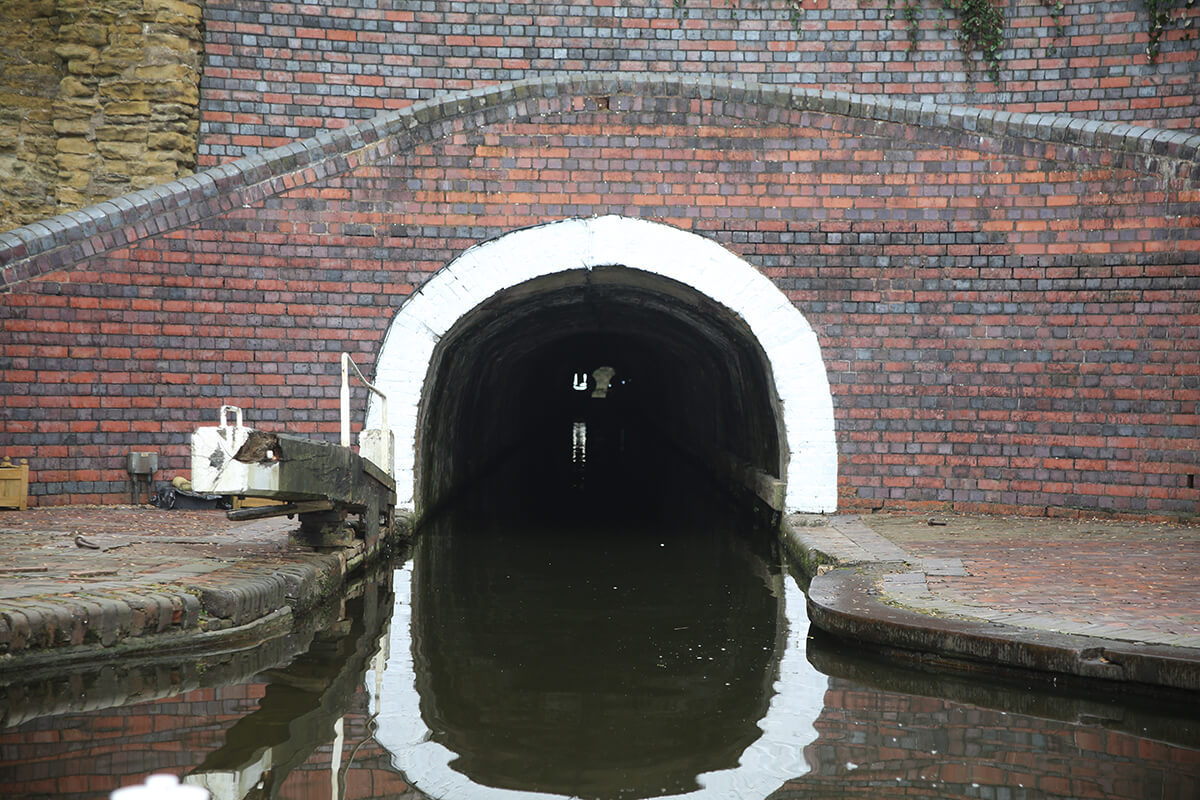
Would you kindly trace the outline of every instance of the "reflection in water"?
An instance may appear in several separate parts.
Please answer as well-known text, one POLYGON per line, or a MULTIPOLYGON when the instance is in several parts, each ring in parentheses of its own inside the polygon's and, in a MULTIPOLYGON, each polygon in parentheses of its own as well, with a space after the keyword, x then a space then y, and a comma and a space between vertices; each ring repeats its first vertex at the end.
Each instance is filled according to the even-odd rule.
MULTIPOLYGON (((369 583, 364 594, 339 616, 339 621, 316 633, 309 648, 284 668, 267 671, 262 677, 268 679, 256 711, 237 721, 226 733, 224 745, 206 755, 203 760, 188 776, 184 782, 207 787, 217 800, 230 795, 229 787, 240 787, 264 797, 274 796, 274 790, 321 745, 331 740, 344 742, 344 721, 349 699, 362 686, 364 673, 373 657, 377 656, 388 618, 386 607, 380 604, 379 584, 369 583)), ((335 746, 331 767, 330 785, 332 797, 340 797, 340 746, 335 746)), ((246 795, 237 791, 237 799, 246 795)))
POLYGON ((397 796, 409 788, 373 738, 364 675, 372 663, 381 670, 379 642, 385 638, 392 605, 390 571, 353 587, 347 596, 288 634, 243 651, 210 654, 178 661, 150 656, 75 670, 60 669, 48 678, 24 681, 9 677, 0 687, 0 797, 13 800, 104 800, 114 789, 143 782, 147 774, 165 772, 210 789, 215 800, 364 797, 362 786, 374 787, 368 795, 397 796))
POLYGON ((1100 687, 1073 682, 1010 677, 1005 682, 898 666, 882 655, 848 646, 819 633, 809 642, 811 663, 832 676, 817 727, 821 737, 806 750, 811 769, 808 775, 787 781, 771 800, 813 800, 817 798, 1011 798, 1017 800, 1037 798, 1190 800, 1200 796, 1200 698, 1183 696, 1134 700, 1116 687, 1100 687))
MULTIPOLYGON (((709 797, 763 796, 787 778, 805 772, 803 746, 812 741, 824 682, 818 675, 807 691, 779 692, 780 674, 816 676, 810 669, 785 669, 784 653, 803 664, 803 640, 791 643, 777 536, 755 527, 748 509, 734 504, 669 453, 646 445, 646 437, 627 437, 613 397, 587 412, 585 481, 575 480, 580 465, 537 455, 516 461, 420 530, 411 561, 411 608, 402 609, 405 580, 397 578, 398 613, 411 613, 411 639, 402 639, 398 623, 384 688, 378 739, 397 755, 397 763, 418 788, 437 798, 511 797, 534 793, 586 798, 653 797, 699 793, 709 797)), ((556 437, 546 452, 561 452, 563 441, 556 437)), ((799 591, 790 601, 802 611, 799 591)))
POLYGON ((547 519, 517 523, 468 512, 444 516, 423 532, 413 556, 413 649, 422 716, 435 741, 456 754, 452 767, 478 783, 496 787, 594 797, 639 797, 679 793, 698 788, 697 774, 735 767, 742 752, 762 734, 758 726, 772 696, 785 625, 780 612, 781 575, 766 537, 750 538, 734 518, 681 514, 667 525, 636 518, 610 522, 583 508, 584 523, 547 519))
POLYGON ((905 669, 808 635, 802 593, 777 567, 771 544, 747 535, 736 518, 693 496, 668 525, 644 526, 629 507, 570 526, 578 497, 514 528, 491 515, 465 512, 428 529, 413 562, 396 572, 394 607, 387 580, 335 608, 322 624, 247 652, 218 655, 200 662, 107 665, 28 682, 7 676, 0 686, 0 797, 16 800, 103 800, 114 787, 141 782, 150 771, 165 771, 214 788, 218 800, 450 800, 531 797, 538 791, 586 797, 631 797, 686 793, 695 797, 791 800, 819 798, 1187 798, 1200 797, 1200 717, 1195 702, 1165 707, 1086 689, 1044 689, 905 669))

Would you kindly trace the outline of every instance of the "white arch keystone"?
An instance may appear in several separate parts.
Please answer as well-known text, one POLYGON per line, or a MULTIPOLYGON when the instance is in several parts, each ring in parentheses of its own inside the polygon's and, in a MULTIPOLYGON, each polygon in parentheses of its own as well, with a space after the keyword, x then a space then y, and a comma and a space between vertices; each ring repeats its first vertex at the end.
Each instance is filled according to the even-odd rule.
MULTIPOLYGON (((724 247, 704 237, 663 224, 613 215, 588 219, 569 219, 517 230, 469 248, 434 275, 401 306, 386 333, 376 366, 375 384, 388 395, 389 422, 394 435, 398 504, 412 508, 415 496, 415 448, 419 405, 436 343, 467 313, 499 292, 535 278, 572 270, 614 265, 658 275, 692 287, 743 319, 767 357, 781 405, 788 456, 786 502, 787 511, 834 512, 837 505, 837 457, 831 394, 819 343, 806 319, 768 278, 724 247)), ((367 427, 379 426, 379 410, 373 395, 368 406, 367 427)))

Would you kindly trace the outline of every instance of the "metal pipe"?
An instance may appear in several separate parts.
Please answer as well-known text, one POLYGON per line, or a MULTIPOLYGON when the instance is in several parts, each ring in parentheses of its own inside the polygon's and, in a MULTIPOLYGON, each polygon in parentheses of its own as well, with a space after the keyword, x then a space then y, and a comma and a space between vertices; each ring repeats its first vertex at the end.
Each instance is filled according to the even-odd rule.
POLYGON ((350 448, 349 371, 352 367, 355 374, 368 390, 377 395, 381 401, 381 428, 385 431, 389 430, 387 419, 387 398, 385 394, 367 380, 357 366, 352 360, 349 353, 343 352, 341 356, 341 382, 340 403, 341 445, 350 448))
POLYGON ((348 376, 348 365, 351 360, 348 353, 342 353, 341 358, 340 418, 340 444, 344 447, 350 447, 350 419, 349 415, 350 395, 348 376))

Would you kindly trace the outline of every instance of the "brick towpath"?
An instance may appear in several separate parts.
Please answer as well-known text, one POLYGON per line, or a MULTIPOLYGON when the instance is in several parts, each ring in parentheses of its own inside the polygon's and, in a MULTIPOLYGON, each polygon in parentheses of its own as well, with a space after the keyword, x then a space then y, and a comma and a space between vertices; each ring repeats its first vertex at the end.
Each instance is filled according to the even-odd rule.
MULTIPOLYGON (((938 642, 951 642, 952 649, 972 636, 994 637, 1004 645, 1022 641, 1074 650, 1083 675, 1155 682, 1155 670, 1132 666, 1137 657, 1150 655, 1169 664, 1167 685, 1183 679, 1185 688, 1200 688, 1200 525, 1094 520, 915 514, 791 518, 791 538, 815 572, 817 561, 857 568, 852 571, 820 567, 810 591, 810 612, 820 628, 821 604, 841 597, 843 610, 849 593, 859 593, 858 609, 873 609, 893 629, 898 624, 927 625, 933 634, 890 643, 970 659, 975 656, 965 644, 962 652, 940 652, 938 642)), ((838 614, 832 614, 827 627, 838 627, 838 614)))
POLYGON ((293 613, 305 611, 341 587, 348 572, 363 555, 350 549, 325 554, 288 543, 288 531, 297 523, 284 517, 244 523, 229 522, 222 511, 166 511, 146 506, 101 507, 63 506, 0 512, 0 684, 5 672, 28 664, 93 659, 137 650, 191 648, 208 641, 219 646, 238 635, 251 638, 289 623, 293 613))

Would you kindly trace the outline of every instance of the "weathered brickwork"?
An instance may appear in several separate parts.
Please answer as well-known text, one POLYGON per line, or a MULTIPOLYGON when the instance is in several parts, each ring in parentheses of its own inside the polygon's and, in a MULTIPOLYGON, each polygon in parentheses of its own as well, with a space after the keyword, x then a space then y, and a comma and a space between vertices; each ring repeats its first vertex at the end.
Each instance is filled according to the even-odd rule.
POLYGON ((0 181, 0 230, 186 175, 195 169, 199 110, 199 84, 203 43, 201 3, 184 0, 42 0, 0 0, 0 17, 15 23, 0 33, 8 45, 0 56, 4 68, 0 81, 0 181))
POLYGON ((246 406, 251 422, 319 435, 336 432, 336 352, 349 349, 370 365, 393 312, 426 277, 471 244, 513 228, 571 215, 616 214, 661 220, 714 238, 764 270, 815 326, 833 387, 843 505, 1096 510, 1170 515, 1195 513, 1200 372, 1200 137, 1067 120, 906 105, 718 82, 592 77, 501 86, 411 110, 0 237, 6 295, 0 322, 5 453, 30 458, 36 502, 113 501, 125 490, 124 455, 129 449, 158 449, 164 475, 187 470, 187 435, 224 401, 246 406))
MULTIPOLYGON (((206 65, 202 85, 201 164, 210 165, 451 91, 528 78, 584 71, 721 75, 763 83, 916 98, 1020 112, 1067 113, 1097 120, 1135 122, 1159 127, 1196 128, 1200 114, 1196 74, 1200 45, 1182 26, 1169 27, 1156 63, 1147 63, 1147 13, 1141 0, 1066 4, 1056 19, 1049 4, 1026 0, 1002 3, 1006 33, 998 84, 977 56, 967 66, 956 39, 957 19, 943 21, 940 3, 922 2, 917 49, 909 53, 905 19, 880 0, 806 0, 797 31, 786 3, 776 0, 687 0, 679 10, 671 0, 592 0, 570 3, 393 2, 207 0, 206 14, 206 65)), ((1177 12, 1200 24, 1200 6, 1177 12)))

